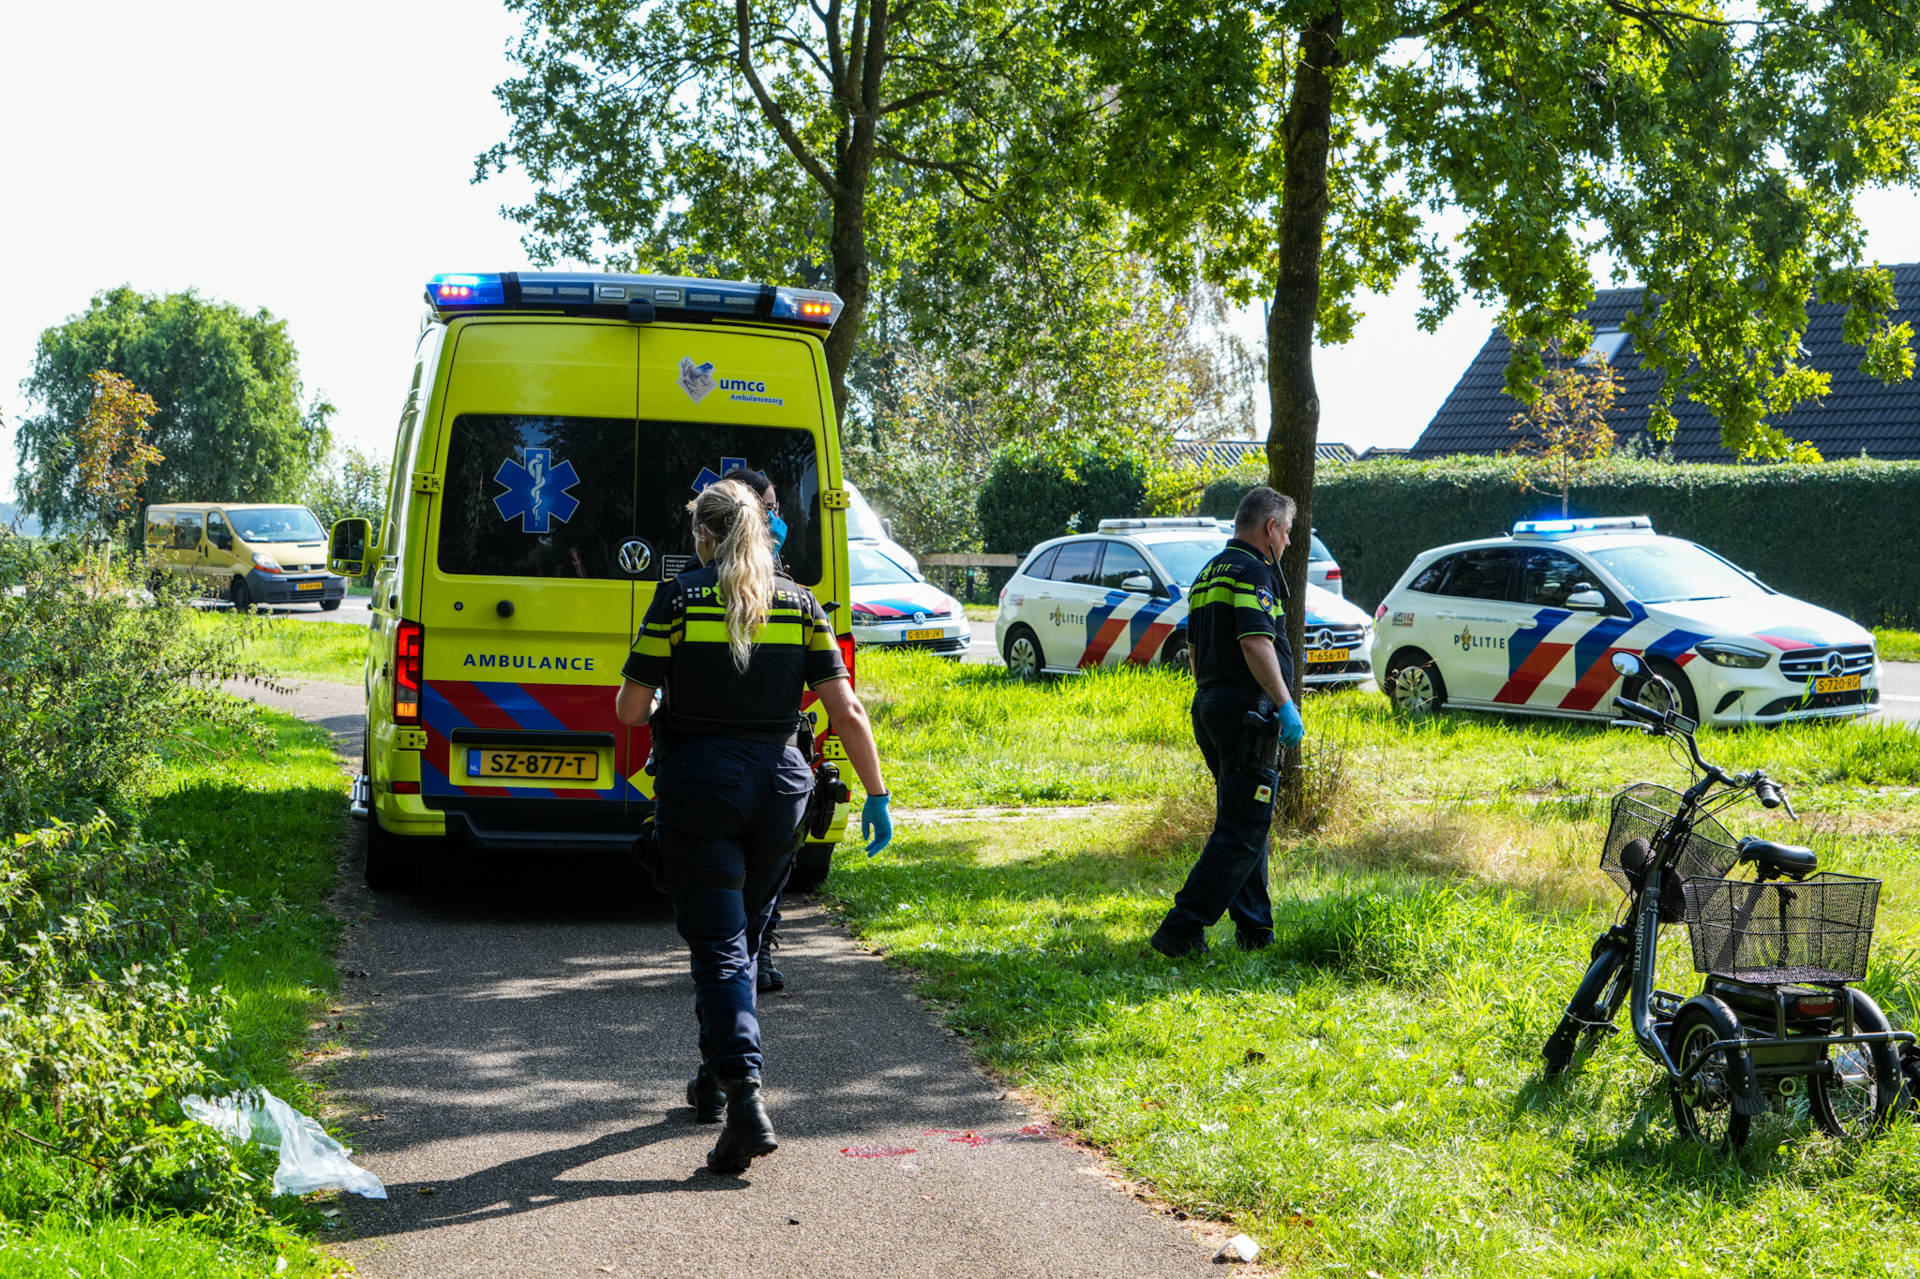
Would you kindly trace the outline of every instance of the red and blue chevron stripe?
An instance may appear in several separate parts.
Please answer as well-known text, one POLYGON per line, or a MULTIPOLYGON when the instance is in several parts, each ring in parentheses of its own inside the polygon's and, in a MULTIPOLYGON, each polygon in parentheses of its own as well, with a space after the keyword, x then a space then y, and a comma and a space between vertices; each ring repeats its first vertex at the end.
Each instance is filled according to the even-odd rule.
POLYGON ((422 793, 451 796, 496 797, 507 796, 617 802, 647 798, 627 780, 644 763, 650 739, 647 729, 626 729, 613 716, 613 690, 607 686, 468 681, 428 680, 424 692, 422 720, 428 743, 422 757, 422 793), (614 736, 614 780, 608 789, 478 786, 461 785, 454 776, 452 733, 462 729, 539 732, 608 732, 614 736))

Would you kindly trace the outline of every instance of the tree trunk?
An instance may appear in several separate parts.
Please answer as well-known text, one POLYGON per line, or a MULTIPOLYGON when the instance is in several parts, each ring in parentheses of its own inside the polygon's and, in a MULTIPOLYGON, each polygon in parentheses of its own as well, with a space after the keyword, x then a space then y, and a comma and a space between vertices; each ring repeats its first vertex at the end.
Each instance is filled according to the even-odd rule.
POLYGON ((847 403, 846 379, 863 324, 870 291, 869 260, 865 238, 865 203, 871 159, 871 151, 857 173, 853 171, 851 150, 838 175, 843 191, 834 201, 831 246, 835 289, 844 306, 824 345, 837 422, 844 423, 847 403))
MULTIPOLYGON (((1295 658, 1293 695, 1298 698, 1304 673, 1304 622, 1320 403, 1311 369, 1321 288, 1322 249, 1329 204, 1328 170, 1333 90, 1331 76, 1345 19, 1338 2, 1304 27, 1284 122, 1285 167, 1277 227, 1278 248, 1274 292, 1268 319, 1270 427, 1267 449, 1270 485, 1298 503, 1292 542, 1280 565, 1291 596, 1286 621, 1288 642, 1295 658)), ((1289 750, 1282 773, 1286 811, 1300 813, 1304 777, 1298 750, 1289 750)))

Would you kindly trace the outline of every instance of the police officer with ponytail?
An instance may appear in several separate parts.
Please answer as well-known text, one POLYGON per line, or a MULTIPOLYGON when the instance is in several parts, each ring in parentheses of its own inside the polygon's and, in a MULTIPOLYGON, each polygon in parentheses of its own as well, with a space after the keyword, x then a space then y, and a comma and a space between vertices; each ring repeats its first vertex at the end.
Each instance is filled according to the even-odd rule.
POLYGON ((778 1145, 761 1093, 762 1047, 756 1012, 756 975, 767 923, 790 872, 813 779, 811 759, 797 745, 801 697, 808 687, 818 696, 868 796, 861 826, 871 856, 892 839, 888 798, 867 714, 854 692, 827 617, 810 592, 778 572, 765 506, 753 490, 734 480, 710 484, 690 505, 699 567, 660 584, 626 665, 615 711, 625 725, 653 725, 659 874, 673 903, 676 926, 689 947, 701 1063, 686 1092, 699 1122, 726 1122, 706 1162, 714 1172, 737 1173, 778 1145))

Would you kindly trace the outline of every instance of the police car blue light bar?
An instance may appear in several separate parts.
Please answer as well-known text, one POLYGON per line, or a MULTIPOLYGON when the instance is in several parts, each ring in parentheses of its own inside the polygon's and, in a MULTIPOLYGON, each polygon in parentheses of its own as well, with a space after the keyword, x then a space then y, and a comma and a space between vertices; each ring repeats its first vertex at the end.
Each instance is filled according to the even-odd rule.
POLYGON ((1645 516, 1623 516, 1568 519, 1530 520, 1515 522, 1511 531, 1513 537, 1546 537, 1605 531, 1654 530, 1650 518, 1645 516))
POLYGON ((559 310, 630 315, 636 306, 651 306, 655 314, 702 319, 721 317, 831 329, 843 308, 843 301, 831 291, 666 276, 547 272, 435 274, 426 285, 427 302, 444 316, 479 311, 559 310))

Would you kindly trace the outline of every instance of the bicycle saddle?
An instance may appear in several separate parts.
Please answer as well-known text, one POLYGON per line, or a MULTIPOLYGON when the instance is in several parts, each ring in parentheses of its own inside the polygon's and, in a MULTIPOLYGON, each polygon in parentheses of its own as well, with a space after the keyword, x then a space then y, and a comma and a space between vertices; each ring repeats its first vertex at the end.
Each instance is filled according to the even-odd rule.
POLYGON ((1743 837, 1738 844, 1741 862, 1752 862, 1757 868, 1759 878, 1765 880, 1784 877, 1799 881, 1817 869, 1817 854, 1809 848, 1784 844, 1752 837, 1743 837))

